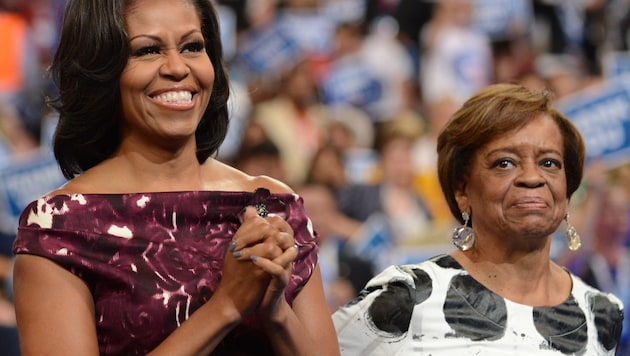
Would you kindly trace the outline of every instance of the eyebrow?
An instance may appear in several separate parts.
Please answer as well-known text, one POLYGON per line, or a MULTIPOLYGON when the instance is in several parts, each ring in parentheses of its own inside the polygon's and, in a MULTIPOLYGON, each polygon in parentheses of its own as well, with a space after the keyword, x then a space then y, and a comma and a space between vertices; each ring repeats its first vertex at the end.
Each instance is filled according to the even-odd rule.
MULTIPOLYGON (((148 38, 155 41, 161 41, 161 37, 156 35, 146 34, 142 34, 129 38, 129 42, 139 38, 148 38)), ((192 34, 197 33, 197 32, 202 34, 203 35, 202 31, 198 29, 192 29, 184 34, 180 39, 184 39, 191 36, 192 34)))
MULTIPOLYGON (((485 153, 488 155, 499 154, 506 152, 509 153, 517 154, 519 150, 518 146, 514 145, 512 146, 504 147, 491 150, 485 153)), ((562 156, 562 152, 556 149, 541 149, 538 154, 544 155, 547 154, 556 154, 562 156)))

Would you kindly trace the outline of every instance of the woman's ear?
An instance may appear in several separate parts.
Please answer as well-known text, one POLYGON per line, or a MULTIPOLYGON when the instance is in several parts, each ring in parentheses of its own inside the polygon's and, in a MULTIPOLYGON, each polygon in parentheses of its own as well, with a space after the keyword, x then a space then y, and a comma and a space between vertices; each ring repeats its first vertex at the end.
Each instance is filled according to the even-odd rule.
POLYGON ((466 186, 467 185, 463 184, 456 190, 454 195, 458 205, 460 212, 464 212, 469 210, 469 203, 468 196, 466 190, 466 186))

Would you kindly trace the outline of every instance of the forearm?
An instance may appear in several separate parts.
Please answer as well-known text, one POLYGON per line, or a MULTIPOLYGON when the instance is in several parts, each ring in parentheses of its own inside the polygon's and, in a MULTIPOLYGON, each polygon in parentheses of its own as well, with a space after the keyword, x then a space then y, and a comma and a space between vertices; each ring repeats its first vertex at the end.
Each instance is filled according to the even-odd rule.
POLYGON ((155 349, 148 354, 153 356, 160 355, 209 355, 217 346, 241 321, 243 317, 240 314, 229 298, 224 298, 215 295, 205 304, 201 307, 185 322, 170 335, 155 349))
POLYGON ((275 353, 279 355, 319 355, 334 356, 339 355, 339 347, 335 331, 323 291, 319 266, 316 266, 311 277, 304 287, 295 298, 291 308, 283 297, 275 312, 270 314, 269 318, 264 318, 267 336, 274 348, 275 353))
POLYGON ((317 355, 322 354, 317 352, 317 346, 313 338, 288 304, 284 301, 283 305, 279 306, 279 310, 274 317, 266 319, 265 326, 265 331, 276 355, 317 355))

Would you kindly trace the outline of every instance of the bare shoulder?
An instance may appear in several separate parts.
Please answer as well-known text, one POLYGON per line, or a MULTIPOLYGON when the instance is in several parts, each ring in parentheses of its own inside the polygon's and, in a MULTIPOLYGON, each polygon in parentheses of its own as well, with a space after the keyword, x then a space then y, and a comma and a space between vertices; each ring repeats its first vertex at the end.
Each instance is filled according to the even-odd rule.
POLYGON ((58 188, 51 191, 46 194, 47 196, 62 195, 69 195, 74 194, 89 193, 91 190, 87 181, 85 177, 79 176, 68 181, 64 184, 58 188))
POLYGON ((286 183, 268 176, 252 176, 223 162, 214 159, 210 159, 203 165, 206 188, 208 190, 241 191, 253 191, 260 187, 269 189, 273 193, 295 193, 286 183))
POLYGON ((60 195, 84 194, 108 192, 109 191, 115 191, 117 185, 124 185, 127 181, 121 177, 120 170, 115 168, 109 168, 101 163, 74 177, 58 188, 48 193, 47 196, 60 195))

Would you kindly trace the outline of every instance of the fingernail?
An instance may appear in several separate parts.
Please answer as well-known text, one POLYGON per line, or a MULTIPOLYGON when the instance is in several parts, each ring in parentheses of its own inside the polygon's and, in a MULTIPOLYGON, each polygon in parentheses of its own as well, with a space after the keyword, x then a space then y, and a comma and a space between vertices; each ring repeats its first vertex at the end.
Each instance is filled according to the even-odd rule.
POLYGON ((238 251, 236 251, 232 253, 233 257, 236 258, 240 258, 242 255, 242 251, 240 250, 238 251))
POLYGON ((232 240, 228 248, 228 251, 232 252, 233 251, 234 251, 236 246, 236 242, 233 240, 232 240))
POLYGON ((250 257, 251 260, 255 262, 258 260, 258 256, 253 255, 253 256, 250 257))

